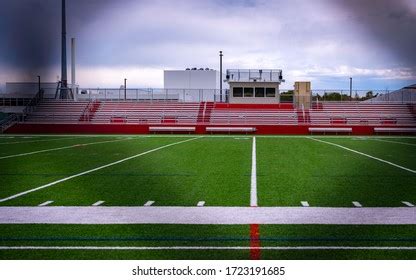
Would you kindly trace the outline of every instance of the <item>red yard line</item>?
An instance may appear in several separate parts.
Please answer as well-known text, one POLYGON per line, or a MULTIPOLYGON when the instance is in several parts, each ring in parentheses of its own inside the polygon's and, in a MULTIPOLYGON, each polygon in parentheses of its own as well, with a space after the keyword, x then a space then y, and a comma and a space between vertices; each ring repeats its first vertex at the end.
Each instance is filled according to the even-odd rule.
POLYGON ((253 260, 260 260, 261 258, 261 247, 260 236, 259 225, 257 224, 251 224, 250 227, 250 259, 253 260))

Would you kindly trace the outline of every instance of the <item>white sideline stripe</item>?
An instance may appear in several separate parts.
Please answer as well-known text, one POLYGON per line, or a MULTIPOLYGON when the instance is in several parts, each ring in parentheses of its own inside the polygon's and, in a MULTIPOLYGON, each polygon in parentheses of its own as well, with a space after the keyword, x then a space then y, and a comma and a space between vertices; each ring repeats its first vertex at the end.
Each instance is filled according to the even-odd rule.
POLYGON ((353 201, 352 204, 356 207, 362 207, 362 204, 356 201, 353 201))
POLYGON ((153 205, 155 202, 156 201, 149 201, 145 203, 144 206, 148 207, 149 206, 153 205))
POLYGON ((105 201, 98 201, 95 203, 91 205, 93 206, 98 206, 102 205, 105 201))
POLYGON ((121 139, 104 141, 88 143, 82 144, 84 143, 76 144, 72 145, 63 147, 48 149, 30 152, 26 153, 11 155, 0 157, 0 161, 2 159, 12 158, 17 157, 30 155, 42 153, 46 152, 55 151, 73 148, 78 147, 87 146, 91 145, 108 143, 115 142, 130 140, 132 139, 121 139))
POLYGON ((308 202, 306 201, 301 201, 301 205, 304 207, 309 207, 310 206, 308 202))
POLYGON ((38 140, 24 141, 12 142, 8 142, 0 143, 0 145, 13 144, 27 143, 44 142, 50 141, 65 140, 75 139, 84 138, 89 138, 92 136, 79 136, 77 137, 65 137, 50 139, 44 139, 38 140))
POLYGON ((38 205, 40 207, 48 205, 53 203, 55 201, 47 201, 38 205))
POLYGON ((198 207, 203 207, 205 205, 205 201, 199 201, 197 204, 198 207))
POLYGON ((397 141, 387 140, 380 139, 376 138, 377 139, 372 139, 374 140, 384 142, 393 143, 407 145, 412 146, 416 146, 416 144, 409 143, 397 141))
POLYGON ((356 153, 369 158, 382 162, 401 169, 416 174, 416 171, 399 165, 382 159, 366 154, 352 149, 346 147, 341 145, 330 142, 325 141, 318 139, 310 137, 307 138, 315 141, 320 142, 330 145, 331 145, 347 150, 351 152, 356 153))
POLYGON ((254 249, 269 250, 416 250, 416 247, 402 246, 404 247, 398 246, 394 247, 390 246, 336 246, 280 246, 248 247, 240 246, 156 246, 152 247, 124 246, 0 246, 0 250, 116 250, 120 251, 125 250, 135 250, 139 251, 152 250, 250 250, 254 249))
POLYGON ((85 175, 108 167, 119 164, 132 159, 151 153, 156 151, 176 145, 195 140, 201 138, 199 137, 195 137, 197 138, 193 138, 169 144, 143 152, 139 154, 119 160, 105 165, 76 174, 47 184, 42 186, 25 191, 2 199, 0 199, 0 203, 3 202, 14 199, 16 198, 27 194, 33 192, 64 182, 71 179, 85 175))
POLYGON ((252 148, 252 160, 251 179, 251 183, 250 202, 250 206, 255 207, 259 206, 258 205, 257 196, 257 184, 256 165, 256 137, 253 137, 252 148))
POLYGON ((359 225, 416 225, 416 207, 343 207, 334 208, 328 207, 234 207, 194 207, 190 206, 180 207, 164 207, 156 206, 146 207, 140 206, 134 207, 130 206, 122 207, 109 206, 97 207, 86 206, 80 207, 67 207, 63 206, 45 207, 15 207, 1 206, 0 211, 0 224, 133 224, 202 224, 209 225, 213 224, 234 225, 261 224, 318 224, 359 225))
POLYGON ((406 201, 402 201, 403 204, 409 207, 414 207, 415 205, 411 203, 406 201))

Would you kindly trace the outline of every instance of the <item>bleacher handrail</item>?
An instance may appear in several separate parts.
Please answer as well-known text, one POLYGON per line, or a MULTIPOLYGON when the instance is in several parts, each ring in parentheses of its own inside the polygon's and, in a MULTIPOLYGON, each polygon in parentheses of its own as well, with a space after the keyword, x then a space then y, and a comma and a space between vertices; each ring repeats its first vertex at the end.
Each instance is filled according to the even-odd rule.
POLYGON ((37 92, 37 93, 31 100, 23 110, 23 120, 29 113, 33 112, 33 111, 35 108, 43 98, 44 91, 42 88, 41 90, 37 92))
POLYGON ((3 133, 9 128, 15 124, 19 121, 19 118, 17 114, 12 114, 7 117, 8 118, 3 119, 0 123, 0 133, 3 133))

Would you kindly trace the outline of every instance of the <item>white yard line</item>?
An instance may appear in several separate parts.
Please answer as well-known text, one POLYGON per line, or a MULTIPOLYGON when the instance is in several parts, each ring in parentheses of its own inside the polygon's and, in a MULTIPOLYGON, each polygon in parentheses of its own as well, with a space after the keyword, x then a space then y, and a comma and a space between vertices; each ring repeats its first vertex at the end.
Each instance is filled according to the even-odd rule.
POLYGON ((250 206, 255 207, 259 206, 258 205, 257 196, 257 185, 256 156, 256 137, 253 137, 252 148, 252 160, 251 179, 251 183, 250 202, 250 206))
POLYGON ((55 201, 47 201, 38 205, 40 207, 46 206, 53 203, 55 201))
POLYGON ((149 207, 140 206, 134 207, 130 206, 120 207, 110 206, 94 207, 90 206, 80 207, 67 207, 63 206, 47 207, 18 207, 2 206, 0 210, 0 224, 200 224, 237 225, 260 224, 290 224, 365 225, 416 225, 416 207, 367 207, 363 208, 349 207, 252 207, 170 207, 153 206, 149 207))
POLYGON ((398 168, 412 173, 416 174, 416 171, 399 165, 382 159, 366 154, 365 153, 354 150, 341 145, 314 138, 310 137, 308 137, 308 139, 326 144, 335 146, 348 151, 376 160, 387 164, 398 168))
POLYGON ((383 142, 398 144, 406 145, 411 146, 416 146, 416 144, 403 142, 397 141, 387 140, 376 138, 375 139, 371 139, 373 140, 383 142))
POLYGON ((25 156, 42 153, 61 150, 68 149, 85 146, 100 144, 115 142, 130 140, 133 140, 131 139, 125 138, 127 139, 121 139, 104 141, 88 143, 81 143, 68 146, 61 147, 42 150, 30 152, 19 154, 11 155, 0 157, 0 161, 2 159, 6 159, 11 158, 25 156))
POLYGON ((356 201, 353 201, 352 204, 356 207, 362 207, 362 204, 356 201))
POLYGON ((409 207, 414 207, 415 205, 411 203, 406 201, 402 201, 403 204, 409 207))
POLYGON ((14 199, 21 196, 43 189, 47 188, 54 185, 70 180, 74 178, 82 176, 102 169, 113 166, 138 157, 146 155, 150 153, 154 152, 176 145, 195 140, 201 137, 198 137, 180 141, 169 144, 140 153, 114 162, 104 165, 70 176, 64 178, 44 185, 10 196, 2 199, 0 199, 0 203, 3 202, 14 199))
POLYGON ((64 137, 51 139, 47 139, 35 140, 27 141, 9 142, 5 142, 1 143, 0 141, 0 145, 13 144, 31 143, 40 142, 54 141, 61 140, 68 140, 82 138, 89 138, 92 136, 79 136, 75 137, 64 137))
POLYGON ((98 201, 95 203, 91 205, 93 206, 98 206, 102 205, 105 201, 98 201))
POLYGON ((416 250, 416 247, 404 246, 338 246, 264 246, 256 247, 234 246, 152 246, 154 247, 146 246, 0 246, 0 250, 115 250, 119 251, 132 250, 140 251, 159 250, 202 250, 206 251, 211 250, 248 250, 252 249, 271 250, 400 250, 416 250))
POLYGON ((310 206, 308 202, 306 201, 301 201, 301 205, 304 207, 309 207, 310 206))
POLYGON ((205 201, 199 201, 197 204, 198 207, 203 207, 205 205, 205 201))
POLYGON ((146 207, 148 207, 154 204, 156 202, 154 201, 148 201, 143 205, 146 207))

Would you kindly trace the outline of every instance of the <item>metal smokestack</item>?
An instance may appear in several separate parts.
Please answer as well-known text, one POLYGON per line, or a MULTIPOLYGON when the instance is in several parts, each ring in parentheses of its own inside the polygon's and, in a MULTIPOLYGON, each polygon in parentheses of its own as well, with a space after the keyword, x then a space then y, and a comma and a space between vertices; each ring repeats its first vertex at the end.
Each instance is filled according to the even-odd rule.
POLYGON ((72 38, 71 41, 71 80, 72 90, 74 90, 76 83, 76 76, 75 61, 76 57, 75 52, 76 45, 75 38, 72 38))
POLYGON ((61 56, 62 54, 61 69, 61 98, 67 98, 67 67, 66 46, 66 5, 65 0, 62 0, 62 51, 61 56))

